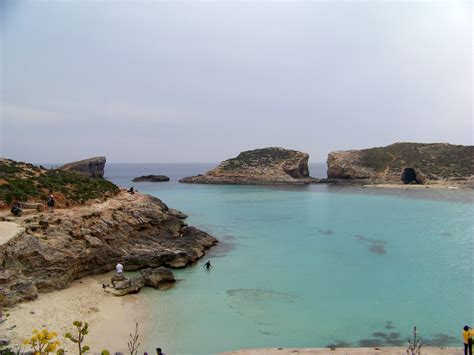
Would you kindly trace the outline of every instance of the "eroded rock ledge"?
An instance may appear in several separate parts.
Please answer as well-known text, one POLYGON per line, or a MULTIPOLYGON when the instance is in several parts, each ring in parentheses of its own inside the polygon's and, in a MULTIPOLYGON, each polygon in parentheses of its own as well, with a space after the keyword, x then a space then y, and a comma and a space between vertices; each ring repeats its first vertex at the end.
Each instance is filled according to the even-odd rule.
POLYGON ((68 287, 73 280, 89 275, 107 272, 114 269, 117 262, 121 262, 127 271, 164 266, 172 268, 182 268, 194 262, 203 256, 206 249, 217 243, 216 239, 208 234, 188 225, 182 220, 183 216, 168 207, 158 199, 151 196, 136 193, 132 195, 122 191, 115 197, 100 203, 43 213, 28 214, 20 218, 11 219, 23 227, 24 231, 0 247, 0 294, 5 296, 3 304, 9 305, 22 301, 36 298, 39 292, 45 292, 68 287))
POLYGON ((275 147, 246 151, 241 153, 235 158, 224 161, 216 168, 207 172, 203 175, 182 178, 179 182, 186 183, 215 184, 301 184, 316 182, 318 180, 309 176, 308 161, 309 155, 302 152, 275 147))
POLYGON ((474 187, 474 146, 453 145, 445 143, 433 143, 429 144, 415 143, 396 143, 388 146, 366 149, 331 152, 328 156, 327 164, 328 168, 327 172, 328 178, 331 182, 348 182, 404 184, 445 184, 470 187, 474 187))

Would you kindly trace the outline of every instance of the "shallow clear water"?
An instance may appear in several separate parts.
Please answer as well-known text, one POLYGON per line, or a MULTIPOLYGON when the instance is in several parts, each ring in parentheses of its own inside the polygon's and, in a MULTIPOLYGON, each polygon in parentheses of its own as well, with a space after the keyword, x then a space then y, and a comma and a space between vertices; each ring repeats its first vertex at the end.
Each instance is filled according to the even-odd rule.
POLYGON ((170 206, 189 214, 188 223, 199 227, 217 237, 222 242, 194 267, 175 271, 179 282, 173 289, 161 292, 145 288, 144 294, 153 300, 155 320, 148 352, 159 346, 169 354, 210 354, 232 349, 262 347, 321 347, 342 342, 347 346, 380 345, 404 345, 415 324, 426 344, 459 345, 460 329, 466 324, 472 324, 474 280, 473 275, 473 192, 454 191, 394 191, 331 186, 267 187, 196 185, 178 184, 176 178, 205 171, 213 165, 116 165, 110 164, 106 173, 109 179, 123 186, 130 186, 132 177, 144 174, 165 174, 173 177, 170 183, 132 183, 138 190, 157 196, 170 206), (203 265, 208 258, 214 266, 210 271, 204 270, 203 265))

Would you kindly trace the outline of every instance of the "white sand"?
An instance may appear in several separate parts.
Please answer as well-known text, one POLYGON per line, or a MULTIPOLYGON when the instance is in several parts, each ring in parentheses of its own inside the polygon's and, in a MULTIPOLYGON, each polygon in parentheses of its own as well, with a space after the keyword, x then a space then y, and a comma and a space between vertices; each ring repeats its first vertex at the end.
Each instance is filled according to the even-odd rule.
MULTIPOLYGON (((33 329, 39 329, 46 327, 51 331, 55 331, 60 335, 61 347, 68 351, 77 353, 76 345, 64 338, 65 333, 75 331, 71 323, 75 320, 87 321, 89 325, 89 333, 86 337, 85 344, 90 346, 92 353, 99 353, 104 349, 108 349, 110 353, 119 352, 128 353, 127 343, 129 339, 129 334, 135 330, 135 322, 139 322, 140 343, 146 344, 147 332, 144 330, 150 330, 151 319, 147 312, 147 299, 138 294, 121 297, 115 297, 104 292, 101 285, 109 282, 111 273, 97 276, 89 277, 74 282, 70 288, 49 293, 41 294, 37 300, 17 305, 9 310, 10 315, 0 327, 0 333, 12 339, 12 345, 20 345, 22 340, 30 336, 33 329), (12 330, 7 330, 13 326, 15 326, 12 330)), ((142 353, 147 350, 142 347, 138 351, 142 353)))
POLYGON ((2 245, 6 243, 11 239, 19 234, 24 232, 25 228, 14 222, 0 221, 0 245, 2 245))

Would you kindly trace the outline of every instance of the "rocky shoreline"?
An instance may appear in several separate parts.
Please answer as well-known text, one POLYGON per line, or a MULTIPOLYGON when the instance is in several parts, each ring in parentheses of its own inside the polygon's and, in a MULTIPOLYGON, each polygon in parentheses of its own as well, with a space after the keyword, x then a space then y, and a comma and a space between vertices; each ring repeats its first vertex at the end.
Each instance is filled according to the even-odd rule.
POLYGON ((121 190, 117 195, 102 202, 48 212, 27 211, 22 217, 16 218, 7 213, 1 219, 5 222, 14 222, 20 226, 20 232, 0 246, 0 256, 2 263, 0 270, 0 292, 3 296, 3 305, 9 305, 37 298, 39 293, 67 288, 75 280, 86 276, 104 273, 114 269, 115 265, 120 261, 128 271, 164 266, 171 268, 181 268, 190 265, 203 256, 206 249, 216 244, 217 239, 202 231, 186 224, 183 220, 186 216, 178 211, 168 208, 160 199, 139 193, 131 194, 121 190))

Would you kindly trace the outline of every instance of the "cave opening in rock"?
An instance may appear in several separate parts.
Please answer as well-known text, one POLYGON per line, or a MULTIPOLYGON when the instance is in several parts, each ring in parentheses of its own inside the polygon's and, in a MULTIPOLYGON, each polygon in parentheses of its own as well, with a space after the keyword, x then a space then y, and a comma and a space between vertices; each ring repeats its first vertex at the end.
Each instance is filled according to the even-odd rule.
POLYGON ((408 184, 412 183, 417 184, 421 182, 417 179, 416 171, 412 168, 405 168, 402 173, 401 178, 402 182, 406 184, 408 184))

